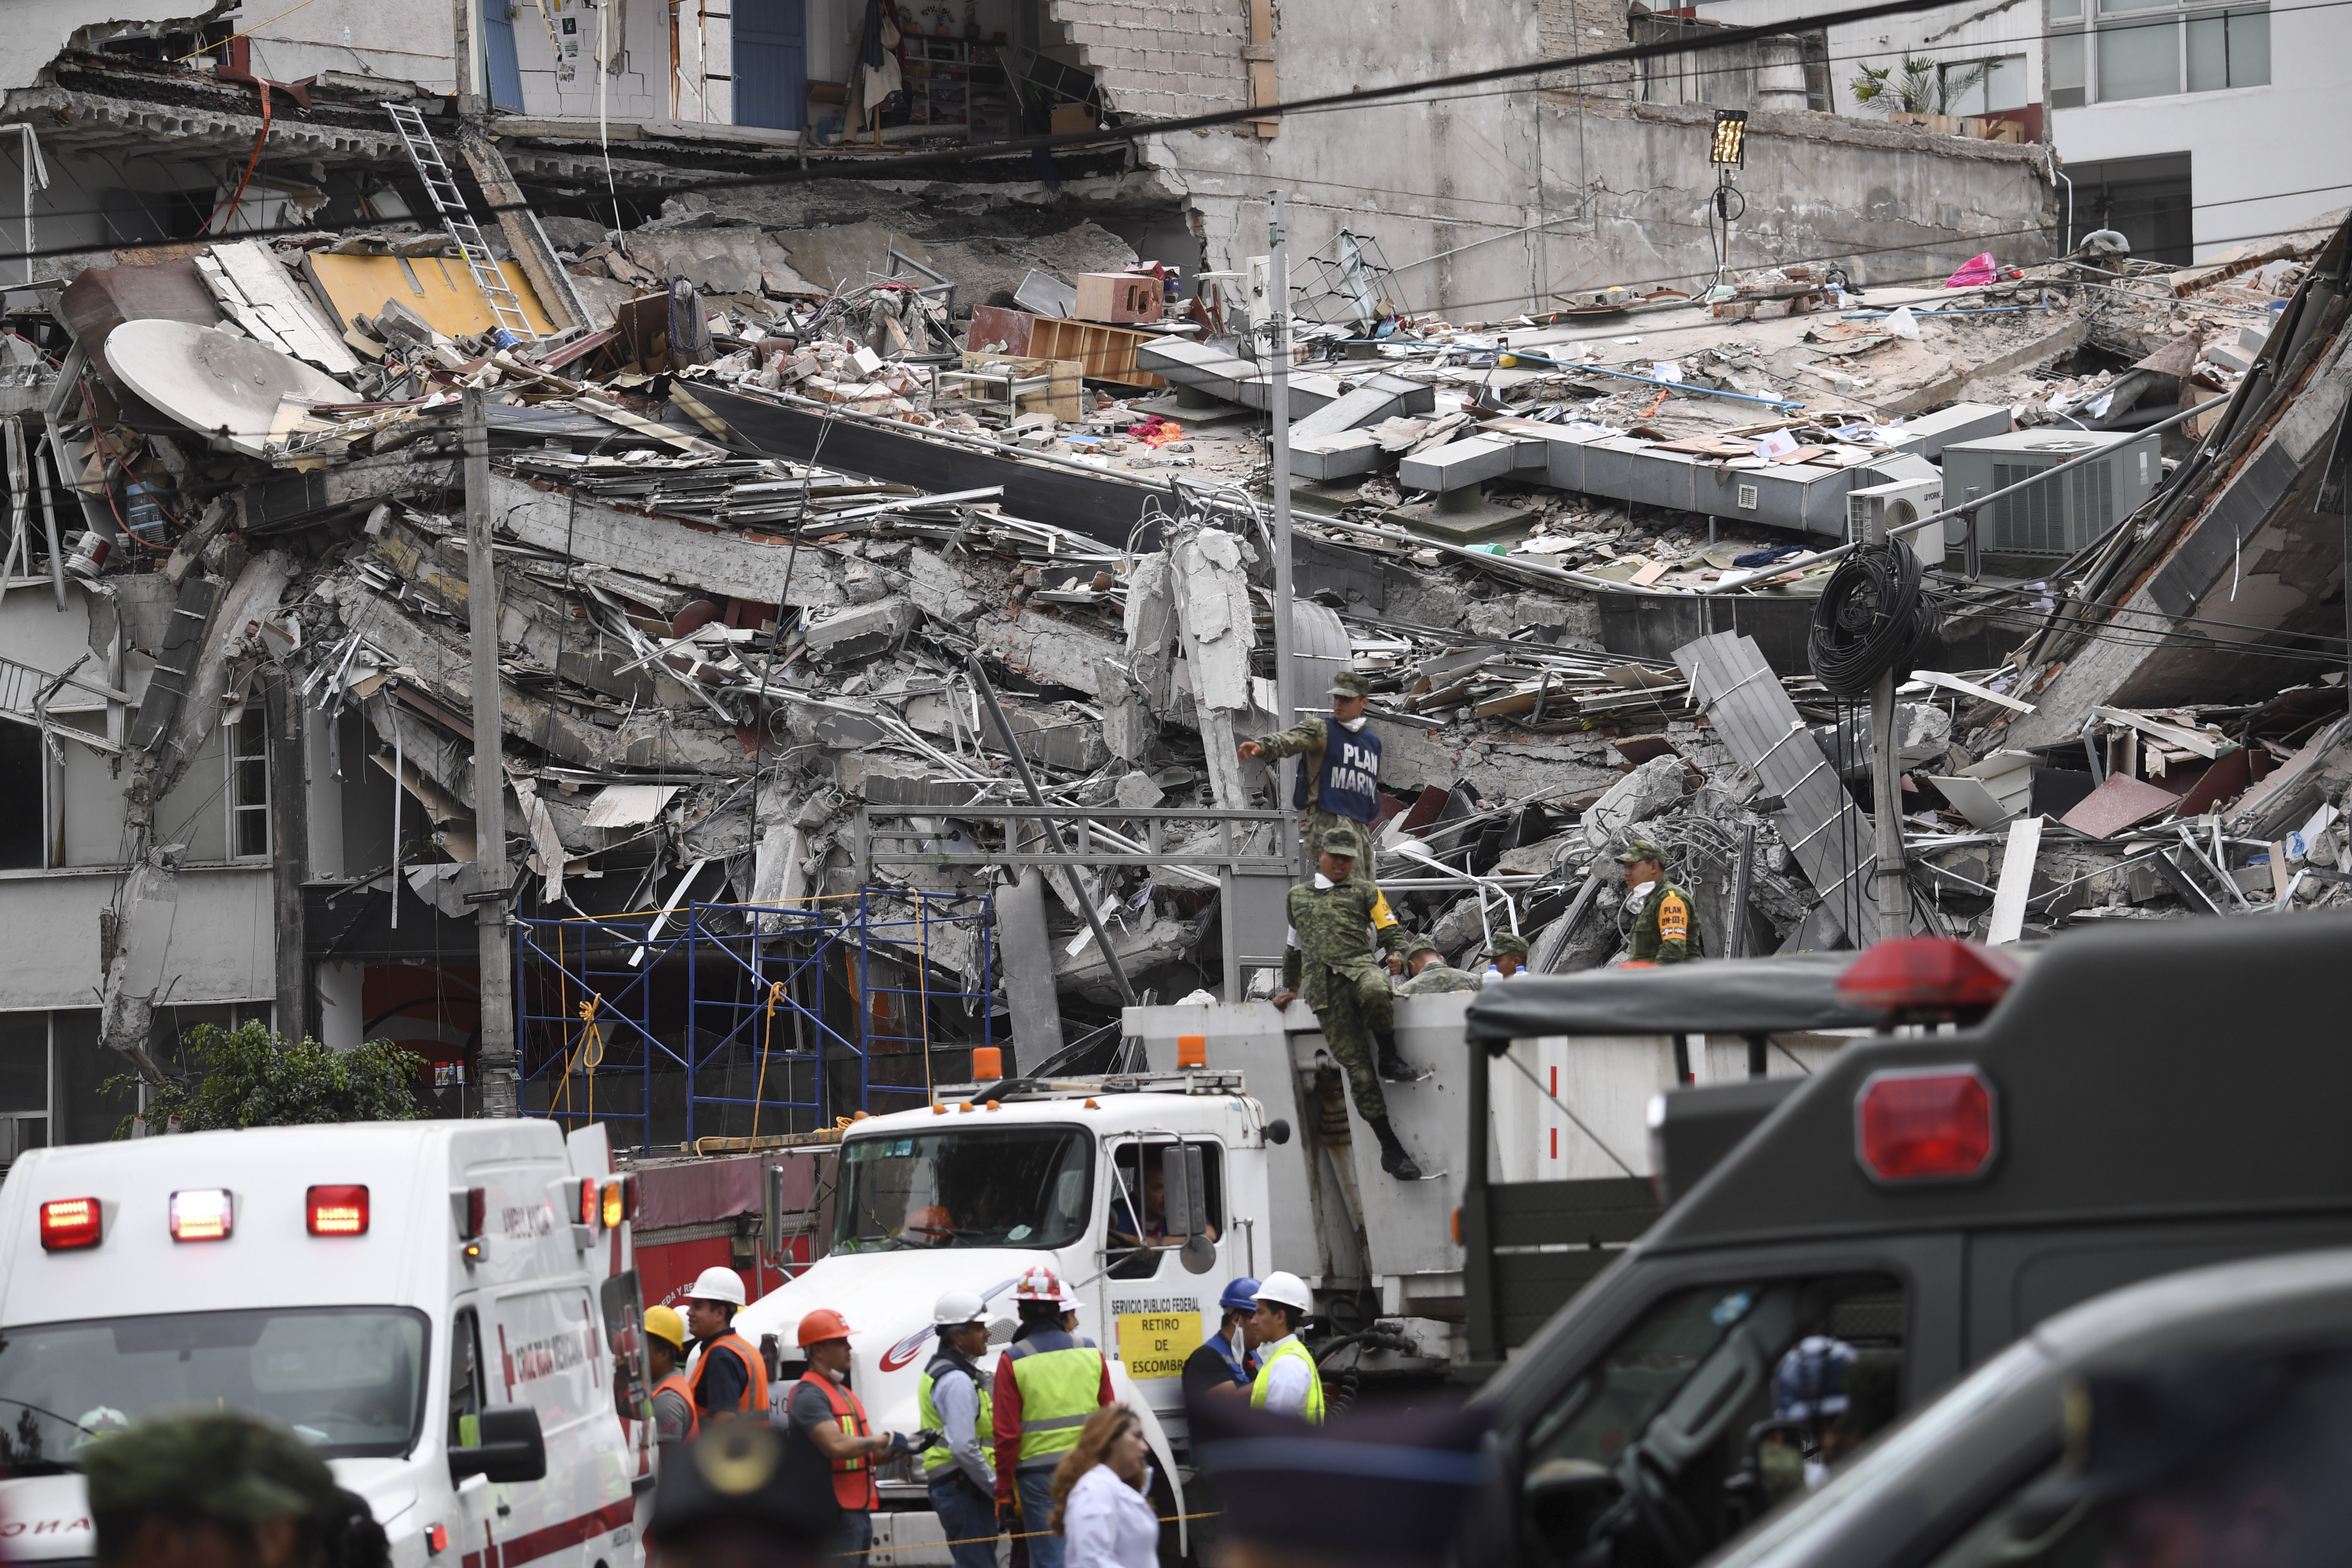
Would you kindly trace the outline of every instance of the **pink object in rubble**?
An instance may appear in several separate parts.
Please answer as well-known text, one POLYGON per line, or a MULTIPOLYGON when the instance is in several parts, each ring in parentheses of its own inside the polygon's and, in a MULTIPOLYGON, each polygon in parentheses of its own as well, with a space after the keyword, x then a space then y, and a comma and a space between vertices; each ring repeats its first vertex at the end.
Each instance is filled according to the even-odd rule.
POLYGON ((1999 268, 1992 253, 1981 253, 1966 263, 1947 280, 1946 288, 1952 289, 1971 287, 1996 281, 1999 276, 1999 268))

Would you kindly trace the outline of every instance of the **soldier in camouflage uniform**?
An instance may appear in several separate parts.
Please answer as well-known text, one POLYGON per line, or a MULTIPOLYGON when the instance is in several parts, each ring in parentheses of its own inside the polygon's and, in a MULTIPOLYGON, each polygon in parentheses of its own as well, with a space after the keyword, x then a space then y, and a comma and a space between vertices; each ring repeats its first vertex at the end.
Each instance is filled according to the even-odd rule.
MULTIPOLYGON (((1311 720, 1259 741, 1242 742, 1237 752, 1244 760, 1261 759, 1270 762, 1295 755, 1303 758, 1293 804, 1303 810, 1302 830, 1310 862, 1318 857, 1329 830, 1344 825, 1356 830, 1367 848, 1381 810, 1378 785, 1381 742, 1365 718, 1370 690, 1366 678, 1352 671, 1341 671, 1328 690, 1332 700, 1331 718, 1311 720)), ((1360 856, 1356 861, 1360 879, 1370 881, 1372 869, 1369 856, 1360 856)))
POLYGON ((1507 978, 1528 972, 1525 964, 1530 947, 1525 939, 1513 932, 1504 932, 1492 937, 1487 952, 1490 965, 1480 978, 1481 984, 1496 978, 1507 978))
POLYGON ((81 1450, 98 1560, 136 1568, 156 1563, 235 1563, 248 1568, 376 1568, 389 1560, 383 1535, 363 1500, 340 1489, 327 1465, 288 1428, 244 1413, 193 1411, 144 1418, 81 1450))
POLYGON ((1653 841, 1635 837, 1617 855, 1628 890, 1626 907, 1631 912, 1630 962, 1669 965, 1704 955, 1695 903, 1687 892, 1665 881, 1662 852, 1653 841))
MULTIPOLYGON (((1285 989, 1272 1000, 1281 1009, 1302 995, 1318 1018, 1328 1047, 1347 1074, 1356 1109, 1380 1142, 1382 1170, 1402 1180, 1419 1180, 1420 1171, 1390 1125, 1384 1094, 1373 1061, 1404 1070, 1394 1056, 1392 1002, 1385 966, 1375 952, 1375 915, 1386 902, 1371 881, 1353 876, 1354 863, 1363 850, 1354 827, 1342 823, 1325 834, 1319 869, 1314 881, 1292 887, 1286 902, 1292 937, 1285 958, 1285 989)), ((1382 948, 1398 942, 1402 931, 1391 916, 1377 940, 1382 948)))
POLYGON ((1412 976, 1395 987, 1397 995, 1416 995, 1475 991, 1479 985, 1478 980, 1446 963, 1438 949, 1424 941, 1407 945, 1405 961, 1412 976))

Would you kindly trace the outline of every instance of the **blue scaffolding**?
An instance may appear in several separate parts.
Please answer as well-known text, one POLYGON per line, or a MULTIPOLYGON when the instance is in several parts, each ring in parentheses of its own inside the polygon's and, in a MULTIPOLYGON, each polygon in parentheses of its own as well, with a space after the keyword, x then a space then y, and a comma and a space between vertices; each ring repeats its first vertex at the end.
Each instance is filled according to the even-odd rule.
POLYGON ((969 1077, 969 1050, 992 1044, 992 901, 984 895, 871 889, 787 907, 699 902, 627 916, 516 919, 515 986, 522 1111, 574 1125, 607 1122, 614 1146, 646 1148, 812 1131, 861 1111, 927 1103, 934 1081, 969 1077))

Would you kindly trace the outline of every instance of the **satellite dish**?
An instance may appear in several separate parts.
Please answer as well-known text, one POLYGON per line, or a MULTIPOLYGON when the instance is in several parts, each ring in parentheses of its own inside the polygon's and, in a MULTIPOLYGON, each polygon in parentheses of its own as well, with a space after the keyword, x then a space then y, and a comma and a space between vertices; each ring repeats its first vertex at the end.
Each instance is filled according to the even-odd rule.
POLYGON ((173 321, 147 319, 125 322, 110 333, 103 351, 110 371, 123 385, 166 416, 195 431, 226 438, 238 449, 257 457, 271 431, 283 398, 311 404, 349 402, 353 395, 341 384, 302 362, 238 334, 173 321))

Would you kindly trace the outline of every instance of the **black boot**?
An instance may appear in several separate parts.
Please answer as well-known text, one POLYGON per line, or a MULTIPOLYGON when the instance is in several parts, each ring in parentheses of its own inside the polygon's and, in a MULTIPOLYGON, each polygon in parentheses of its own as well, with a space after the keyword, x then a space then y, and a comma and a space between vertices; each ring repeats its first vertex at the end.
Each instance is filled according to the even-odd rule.
POLYGON ((1378 1076, 1387 1081, 1398 1083, 1417 1082, 1428 1074, 1428 1069, 1408 1063, 1401 1057, 1392 1030, 1375 1030, 1374 1036, 1378 1076))
POLYGON ((1388 1119, 1384 1116, 1371 1121, 1370 1126, 1381 1149, 1381 1167, 1385 1173, 1402 1181, 1419 1181, 1422 1176, 1419 1167, 1396 1136, 1388 1119))

